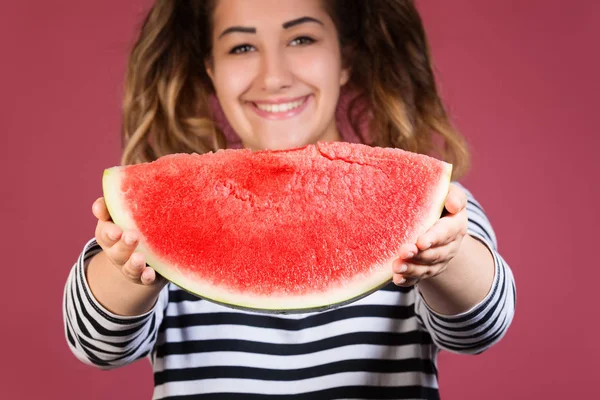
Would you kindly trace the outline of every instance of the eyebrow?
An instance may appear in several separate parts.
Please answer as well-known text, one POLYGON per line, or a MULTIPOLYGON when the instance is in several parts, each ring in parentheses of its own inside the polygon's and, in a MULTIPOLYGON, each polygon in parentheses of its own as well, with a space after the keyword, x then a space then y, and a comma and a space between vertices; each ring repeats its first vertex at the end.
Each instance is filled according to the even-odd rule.
MULTIPOLYGON (((324 25, 322 21, 312 17, 305 16, 283 23, 282 26, 284 29, 288 29, 298 25, 311 22, 319 24, 324 25)), ((236 32, 240 33, 244 33, 255 34, 257 30, 253 27, 233 26, 226 29, 219 35, 219 39, 228 34, 236 32)))
POLYGON ((323 22, 317 19, 311 17, 305 16, 294 20, 283 23, 282 26, 284 29, 288 29, 292 27, 296 26, 300 24, 311 22, 317 23, 324 26, 323 22))

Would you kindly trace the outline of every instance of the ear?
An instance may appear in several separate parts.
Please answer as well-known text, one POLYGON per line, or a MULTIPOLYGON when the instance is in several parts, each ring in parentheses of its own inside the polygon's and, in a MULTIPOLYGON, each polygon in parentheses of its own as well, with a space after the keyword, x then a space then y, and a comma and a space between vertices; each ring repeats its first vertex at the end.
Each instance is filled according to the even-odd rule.
POLYGON ((211 57, 207 57, 204 62, 205 71, 211 80, 214 84, 214 77, 213 62, 211 57))
POLYGON ((350 79, 351 74, 351 70, 348 66, 348 68, 343 68, 340 75, 340 86, 345 86, 343 85, 347 84, 350 79))
POLYGON ((354 47, 350 45, 346 45, 342 50, 342 70, 340 76, 340 86, 344 86, 349 81, 352 74, 352 67, 355 54, 354 47))

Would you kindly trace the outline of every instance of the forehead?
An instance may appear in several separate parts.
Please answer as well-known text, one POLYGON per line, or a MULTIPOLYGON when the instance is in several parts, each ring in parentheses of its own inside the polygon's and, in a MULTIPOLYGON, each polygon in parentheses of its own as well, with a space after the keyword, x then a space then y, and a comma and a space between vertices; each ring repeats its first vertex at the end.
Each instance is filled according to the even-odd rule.
POLYGON ((328 15, 323 7, 322 0, 218 0, 213 17, 213 22, 216 29, 222 28, 226 26, 235 25, 253 26, 259 28, 261 26, 277 25, 280 27, 282 23, 301 17, 306 16, 319 17, 323 18, 328 15))

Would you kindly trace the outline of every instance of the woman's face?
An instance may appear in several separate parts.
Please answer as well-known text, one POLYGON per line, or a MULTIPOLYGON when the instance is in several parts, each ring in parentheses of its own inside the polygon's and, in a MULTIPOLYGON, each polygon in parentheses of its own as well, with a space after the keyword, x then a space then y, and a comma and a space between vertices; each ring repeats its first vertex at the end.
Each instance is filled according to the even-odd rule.
POLYGON ((213 19, 212 59, 206 66, 222 108, 230 124, 242 140, 246 147, 254 150, 267 149, 283 149, 303 146, 318 141, 333 141, 339 139, 335 123, 335 113, 340 87, 349 79, 349 72, 342 67, 341 53, 336 29, 332 20, 322 7, 321 0, 218 0, 213 19))

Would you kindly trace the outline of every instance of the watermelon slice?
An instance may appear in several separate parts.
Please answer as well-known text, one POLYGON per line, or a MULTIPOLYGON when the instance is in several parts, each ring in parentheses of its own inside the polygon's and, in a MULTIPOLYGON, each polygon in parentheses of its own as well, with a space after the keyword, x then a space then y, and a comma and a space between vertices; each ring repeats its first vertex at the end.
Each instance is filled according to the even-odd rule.
POLYGON ((332 142, 285 150, 225 150, 204 154, 176 154, 162 157, 154 162, 106 169, 102 179, 106 204, 114 222, 124 230, 133 229, 142 235, 138 249, 146 256, 147 263, 164 277, 184 289, 205 299, 236 308, 273 313, 306 312, 333 308, 360 299, 390 282, 392 275, 391 265, 402 243, 413 242, 440 218, 449 187, 452 165, 430 157, 401 150, 338 142, 332 142))

